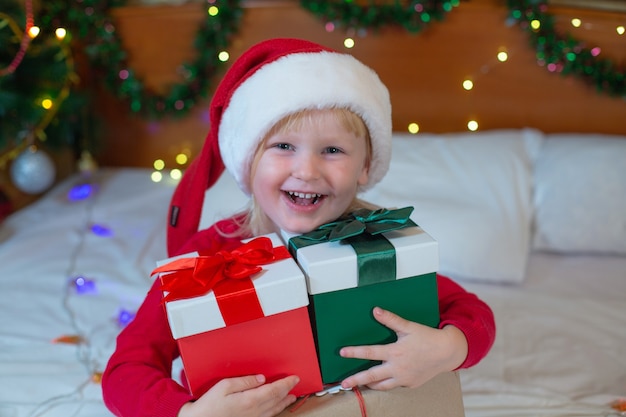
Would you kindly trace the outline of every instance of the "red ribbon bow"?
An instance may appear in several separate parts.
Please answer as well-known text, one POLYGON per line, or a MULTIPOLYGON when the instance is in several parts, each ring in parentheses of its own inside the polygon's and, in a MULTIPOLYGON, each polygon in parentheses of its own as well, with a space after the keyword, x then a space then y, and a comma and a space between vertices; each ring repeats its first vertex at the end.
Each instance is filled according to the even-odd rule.
POLYGON ((250 276, 261 271, 261 265, 267 264, 290 257, 288 250, 283 246, 274 248, 271 241, 268 237, 258 237, 230 252, 226 251, 220 251, 211 256, 201 256, 177 259, 155 269, 152 273, 167 273, 160 276, 162 290, 167 292, 162 301, 167 302, 204 295, 213 289, 227 326, 264 316, 250 276))

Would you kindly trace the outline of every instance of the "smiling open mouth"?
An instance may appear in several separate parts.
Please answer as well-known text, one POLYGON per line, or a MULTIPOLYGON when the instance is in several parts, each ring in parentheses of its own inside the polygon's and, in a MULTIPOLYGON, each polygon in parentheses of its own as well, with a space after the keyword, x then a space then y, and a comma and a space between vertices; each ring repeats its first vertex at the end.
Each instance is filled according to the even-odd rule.
POLYGON ((286 194, 290 199, 294 203, 300 205, 313 205, 319 203, 324 197, 324 195, 315 193, 303 193, 299 192, 287 191, 286 194))

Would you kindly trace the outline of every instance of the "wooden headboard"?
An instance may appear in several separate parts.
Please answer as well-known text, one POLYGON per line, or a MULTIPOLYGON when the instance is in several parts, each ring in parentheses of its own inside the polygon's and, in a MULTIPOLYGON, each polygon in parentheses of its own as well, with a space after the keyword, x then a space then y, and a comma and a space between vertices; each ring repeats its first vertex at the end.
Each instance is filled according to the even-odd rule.
MULTIPOLYGON (((527 34, 516 25, 507 24, 508 10, 503 0, 474 0, 462 2, 439 22, 432 22, 423 32, 412 34, 402 28, 388 27, 363 37, 355 36, 356 46, 348 50, 342 45, 347 33, 343 29, 327 32, 322 21, 293 0, 249 1, 245 6, 243 20, 229 50, 231 62, 250 46, 260 40, 273 37, 297 37, 306 38, 352 54, 376 70, 390 89, 393 108, 393 123, 395 131, 405 131, 410 122, 418 123, 422 132, 466 132, 469 119, 477 121, 481 130, 504 128, 534 127, 545 132, 590 132, 626 134, 626 99, 610 97, 574 77, 555 74, 538 65, 527 34), (501 63, 494 57, 503 47, 508 52, 508 61, 501 63), (467 78, 474 80, 474 89, 466 92, 460 84, 467 78)), ((207 112, 209 100, 197 106, 185 118, 147 121, 133 114, 125 103, 120 103, 108 92, 99 89, 99 114, 104 117, 102 144, 96 156, 102 165, 123 166, 150 166, 157 157, 171 163, 175 154, 183 151, 193 155, 197 153, 208 129, 207 112)), ((130 58, 130 64, 143 78, 146 85, 157 91, 164 91, 170 83, 177 81, 176 68, 193 57, 193 39, 198 22, 203 18, 203 10, 196 2, 177 6, 128 6, 114 11, 118 29, 130 58)), ((558 23, 564 31, 574 30, 568 23, 572 17, 582 18, 588 28, 626 23, 626 14, 554 6, 554 12, 559 15, 558 23)), ((602 46, 602 52, 617 62, 626 62, 626 36, 619 37, 611 30, 580 30, 576 34, 602 46)))

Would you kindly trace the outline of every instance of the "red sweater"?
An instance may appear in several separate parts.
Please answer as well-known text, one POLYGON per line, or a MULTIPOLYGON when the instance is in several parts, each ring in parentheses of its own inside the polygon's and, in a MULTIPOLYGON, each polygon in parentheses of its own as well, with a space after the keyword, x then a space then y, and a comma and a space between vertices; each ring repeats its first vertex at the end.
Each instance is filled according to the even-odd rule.
MULTIPOLYGON (((159 280, 155 280, 134 319, 118 336, 116 349, 109 361, 101 382, 105 405, 117 416, 130 417, 148 416, 157 417, 175 417, 184 403, 194 399, 187 389, 172 379, 172 363, 179 355, 177 343, 172 337, 165 312, 161 303, 162 293, 159 280)), ((464 332, 468 342, 468 356, 460 368, 467 368, 477 363, 487 354, 495 339, 495 322, 491 309, 475 295, 466 291, 447 277, 437 275, 441 322, 439 328, 451 323, 464 332)), ((239 239, 225 238, 218 234, 215 226, 196 234, 178 253, 184 253, 198 250, 213 252, 223 249, 231 250, 240 245, 239 239)), ((221 227, 235 227, 229 220, 220 223, 221 227)))

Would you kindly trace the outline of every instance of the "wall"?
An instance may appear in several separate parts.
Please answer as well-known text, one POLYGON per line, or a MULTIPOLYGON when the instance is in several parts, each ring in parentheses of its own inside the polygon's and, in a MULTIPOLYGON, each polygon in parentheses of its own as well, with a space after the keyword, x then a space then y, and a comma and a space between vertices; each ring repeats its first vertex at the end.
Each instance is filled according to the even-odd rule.
MULTIPOLYGON (((567 131, 617 133, 626 134, 626 100, 597 93, 594 88, 572 77, 562 77, 538 66, 527 36, 520 28, 506 24, 507 9, 501 0, 472 0, 461 4, 446 16, 444 21, 431 24, 423 33, 413 35, 400 28, 388 28, 365 37, 356 37, 356 46, 350 52, 375 69, 390 88, 394 113, 394 130, 405 131, 409 122, 418 122, 422 131, 435 132, 464 131, 469 118, 475 118, 483 129, 533 127, 549 132, 567 131), (497 63, 494 55, 504 45, 510 56, 506 63, 497 63), (459 84, 466 76, 475 79, 475 89, 468 93, 459 84)), ((97 155, 102 165, 151 166, 153 159, 162 158, 170 165, 175 154, 184 151, 192 155, 198 151, 208 129, 207 117, 208 101, 202 103, 185 118, 148 121, 139 118, 96 83, 99 113, 103 118, 103 145, 97 155)), ((178 6, 131 6, 115 10, 117 26, 129 54, 130 64, 155 91, 166 91, 168 83, 177 81, 176 68, 194 55, 192 43, 198 22, 204 17, 202 8, 194 3, 178 6)), ((230 49, 231 62, 253 43, 265 38, 284 36, 304 37, 341 50, 346 32, 339 30, 329 33, 324 30, 324 23, 300 7, 296 1, 249 1, 246 7, 240 31, 233 39, 230 49)), ((599 27, 625 21, 624 16, 595 11, 558 8, 559 23, 566 31, 570 16, 583 17, 584 22, 599 27)), ((604 53, 623 63, 626 59, 625 39, 617 37, 608 30, 579 31, 602 46, 604 53)))

